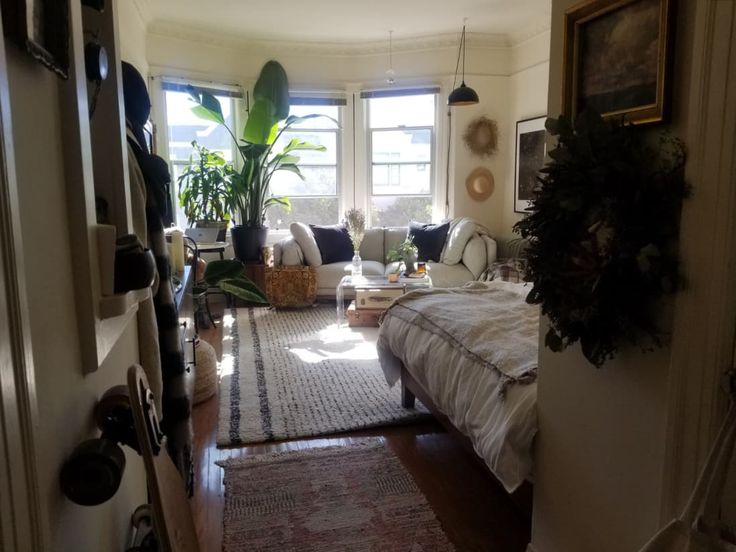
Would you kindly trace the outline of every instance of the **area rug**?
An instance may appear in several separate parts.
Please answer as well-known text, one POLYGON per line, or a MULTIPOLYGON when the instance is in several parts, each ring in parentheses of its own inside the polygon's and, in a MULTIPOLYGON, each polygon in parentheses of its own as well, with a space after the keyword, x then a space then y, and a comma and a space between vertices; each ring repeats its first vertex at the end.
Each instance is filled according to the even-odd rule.
POLYGON ((399 460, 381 441, 372 440, 345 447, 328 447, 223 460, 225 492, 223 551, 257 550, 261 552, 346 552, 442 552, 456 550, 445 534, 427 501, 399 460))
POLYGON ((375 345, 378 328, 337 327, 335 307, 322 306, 298 310, 277 310, 262 308, 233 309, 223 320, 223 356, 221 364, 219 424, 217 438, 218 445, 235 445, 318 435, 418 421, 428 418, 427 410, 418 402, 416 408, 406 409, 401 406, 399 385, 389 389, 379 364, 375 345))

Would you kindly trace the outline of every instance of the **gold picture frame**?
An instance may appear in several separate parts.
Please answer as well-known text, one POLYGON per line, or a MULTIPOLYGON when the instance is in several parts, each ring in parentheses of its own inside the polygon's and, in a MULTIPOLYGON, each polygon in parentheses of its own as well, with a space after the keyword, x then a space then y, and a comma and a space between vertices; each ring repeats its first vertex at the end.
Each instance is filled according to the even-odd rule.
POLYGON ((591 107, 606 117, 622 117, 627 122, 635 124, 658 123, 668 120, 670 104, 669 86, 673 36, 674 0, 593 0, 572 7, 565 12, 563 87, 563 114, 571 118, 587 107, 591 107))

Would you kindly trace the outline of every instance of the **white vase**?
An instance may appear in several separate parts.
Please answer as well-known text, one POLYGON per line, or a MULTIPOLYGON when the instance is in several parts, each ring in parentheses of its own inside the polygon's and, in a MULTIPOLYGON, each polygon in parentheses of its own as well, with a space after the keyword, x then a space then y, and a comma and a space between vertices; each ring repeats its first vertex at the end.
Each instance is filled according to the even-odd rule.
POLYGON ((362 260, 360 256, 358 251, 355 251, 352 260, 352 266, 351 268, 352 272, 352 276, 355 277, 362 276, 362 260))

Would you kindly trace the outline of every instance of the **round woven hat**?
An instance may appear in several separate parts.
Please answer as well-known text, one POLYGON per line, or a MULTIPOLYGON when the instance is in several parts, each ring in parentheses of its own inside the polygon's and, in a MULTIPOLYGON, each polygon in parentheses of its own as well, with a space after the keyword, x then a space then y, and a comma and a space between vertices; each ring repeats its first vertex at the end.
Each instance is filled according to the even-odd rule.
POLYGON ((486 167, 478 167, 472 171, 466 179, 466 188, 469 196, 476 201, 483 201, 487 199, 493 194, 495 186, 493 174, 486 167))

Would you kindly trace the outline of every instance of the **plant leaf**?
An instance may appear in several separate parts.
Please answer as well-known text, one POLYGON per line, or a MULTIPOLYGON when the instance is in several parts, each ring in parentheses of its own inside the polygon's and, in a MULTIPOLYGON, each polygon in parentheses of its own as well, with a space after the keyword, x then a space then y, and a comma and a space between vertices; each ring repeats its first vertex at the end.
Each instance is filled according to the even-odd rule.
POLYGON ((262 68, 257 81, 254 87, 254 98, 257 102, 260 98, 268 100, 274 105, 274 114, 277 121, 283 120, 288 116, 290 107, 289 88, 287 75, 282 65, 276 61, 270 60, 262 68))
POLYGON ((199 104, 191 108, 192 112, 199 117, 220 124, 224 124, 225 120, 222 112, 220 103, 215 96, 208 92, 190 85, 187 89, 192 100, 199 104))
POLYGON ((241 276, 242 277, 224 279, 219 283, 219 287, 224 291, 246 301, 254 303, 264 304, 268 303, 268 300, 263 292, 251 281, 241 276))
POLYGON ((207 264, 204 275, 204 279, 206 283, 212 286, 218 285, 223 279, 231 279, 242 275, 244 267, 242 263, 234 258, 229 260, 219 260, 211 261, 207 264))
POLYGON ((250 144, 268 144, 272 143, 278 129, 278 117, 276 104, 271 100, 267 98, 256 98, 251 107, 245 127, 243 131, 243 139, 250 144))

